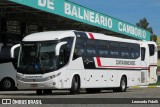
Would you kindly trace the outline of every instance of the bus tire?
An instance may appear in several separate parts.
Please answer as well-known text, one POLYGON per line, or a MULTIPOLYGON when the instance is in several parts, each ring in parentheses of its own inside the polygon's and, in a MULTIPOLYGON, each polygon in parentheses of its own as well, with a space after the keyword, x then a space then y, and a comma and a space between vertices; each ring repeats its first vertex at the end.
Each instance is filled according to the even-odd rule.
POLYGON ((42 95, 42 93, 43 95, 42 90, 36 90, 36 95, 42 95))
POLYGON ((14 80, 8 77, 6 78, 4 78, 1 82, 2 90, 6 90, 7 91, 16 89, 15 88, 15 84, 14 80))
POLYGON ((100 93, 101 91, 101 89, 97 88, 87 88, 86 91, 88 93, 100 93))
POLYGON ((120 83, 120 87, 118 88, 113 89, 114 92, 126 92, 127 86, 127 81, 125 76, 122 76, 120 83))
POLYGON ((71 84, 70 94, 78 94, 80 90, 79 84, 80 86, 79 82, 80 82, 77 76, 74 76, 72 80, 72 86, 71 84))

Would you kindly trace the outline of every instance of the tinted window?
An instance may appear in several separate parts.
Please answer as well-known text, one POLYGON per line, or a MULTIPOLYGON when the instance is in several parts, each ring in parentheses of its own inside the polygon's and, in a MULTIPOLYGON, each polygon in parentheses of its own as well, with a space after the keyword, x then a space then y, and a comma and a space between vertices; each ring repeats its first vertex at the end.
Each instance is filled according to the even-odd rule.
POLYGON ((104 47, 108 48, 108 41, 105 41, 99 40, 97 44, 98 44, 98 47, 104 47))
POLYGON ((80 54, 82 56, 84 54, 85 50, 84 51, 84 46, 80 45, 79 44, 76 48, 76 50, 79 56, 80 54))
POLYGON ((127 47, 121 47, 120 52, 121 59, 122 58, 129 58, 130 57, 129 48, 127 47))
POLYGON ((155 51, 155 46, 152 44, 147 45, 149 46, 149 50, 150 56, 153 56, 155 51))
POLYGON ((70 52, 69 53, 67 45, 63 45, 60 49, 60 52, 58 64, 58 68, 60 68, 67 64, 69 60, 70 52))
POLYGON ((118 47, 119 49, 118 42, 112 42, 109 47, 110 53, 110 57, 117 58, 119 58, 119 51, 118 47))
POLYGON ((97 54, 96 49, 96 41, 92 40, 87 40, 87 47, 86 51, 87 55, 92 56, 97 56, 97 55, 96 52, 97 54))
POLYGON ((85 39, 77 38, 74 52, 73 59, 75 59, 84 55, 85 53, 86 41, 85 43, 86 40, 85 39))
POLYGON ((91 56, 94 57, 98 56, 101 57, 115 58, 130 59, 138 59, 136 58, 140 57, 140 46, 139 44, 129 43, 113 41, 99 40, 94 40, 80 39, 80 37, 77 41, 76 45, 76 49, 75 49, 80 56, 85 55, 91 56))
POLYGON ((98 47, 97 45, 98 51, 98 53, 100 57, 108 57, 109 53, 108 55, 108 46, 107 41, 100 41, 102 40, 98 41, 98 47))
POLYGON ((140 55, 140 45, 136 44, 130 44, 130 55, 131 59, 137 59, 140 55))
POLYGON ((11 62, 10 51, 11 47, 9 46, 2 46, 0 50, 0 63, 11 62))
POLYGON ((95 46, 87 46, 87 54, 93 56, 95 56, 96 55, 96 51, 94 47, 95 46))
POLYGON ((9 46, 2 46, 0 52, 0 59, 10 59, 10 51, 11 47, 9 46))
POLYGON ((73 40, 75 38, 71 37, 67 37, 69 38, 65 38, 60 41, 67 41, 67 45, 66 49, 67 47, 66 51, 70 52, 67 54, 71 55, 70 54, 72 48, 73 40))
POLYGON ((105 47, 100 47, 98 48, 99 54, 99 56, 102 57, 107 57, 108 55, 108 49, 105 47))
POLYGON ((145 59, 145 50, 146 52, 145 48, 141 48, 141 60, 144 61, 145 59))

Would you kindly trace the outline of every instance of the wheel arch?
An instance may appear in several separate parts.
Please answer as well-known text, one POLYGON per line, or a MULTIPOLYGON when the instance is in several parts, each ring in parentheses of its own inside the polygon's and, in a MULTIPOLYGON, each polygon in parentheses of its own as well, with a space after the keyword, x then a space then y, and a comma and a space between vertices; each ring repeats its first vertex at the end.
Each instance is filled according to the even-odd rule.
POLYGON ((12 80, 12 83, 13 81, 15 85, 15 80, 13 78, 9 77, 3 77, 0 82, 5 81, 3 80, 8 79, 12 80))
MULTIPOLYGON (((78 80, 79 84, 79 89, 81 86, 81 79, 79 74, 75 74, 73 75, 71 81, 75 76, 78 80)), ((72 84, 72 80, 70 86, 70 88, 72 84)))
POLYGON ((5 78, 1 79, 0 84, 1 82, 1 89, 2 87, 2 82, 6 79, 12 80, 10 81, 13 82, 14 87, 11 88, 16 88, 16 83, 14 79, 10 77, 3 77, 5 78))

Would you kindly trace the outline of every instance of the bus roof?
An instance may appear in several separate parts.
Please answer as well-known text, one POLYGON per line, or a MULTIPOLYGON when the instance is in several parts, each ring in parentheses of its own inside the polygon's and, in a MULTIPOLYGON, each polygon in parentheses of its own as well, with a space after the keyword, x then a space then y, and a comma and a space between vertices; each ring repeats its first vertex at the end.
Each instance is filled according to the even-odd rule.
MULTIPOLYGON (((86 33, 87 37, 90 38, 89 33, 89 32, 80 31, 70 30, 65 30, 67 31, 63 30, 65 31, 50 31, 35 33, 29 35, 25 37, 24 37, 22 41, 44 41, 57 40, 62 39, 66 37, 74 37, 76 36, 74 32, 82 32, 86 33)), ((90 32, 93 34, 94 38, 95 39, 104 40, 119 41, 124 42, 137 43, 141 44, 142 42, 142 44, 146 42, 146 41, 135 40, 127 39, 116 37, 114 37, 112 36, 99 33, 94 33, 90 32)), ((152 41, 151 43, 153 43, 152 41)))
POLYGON ((74 30, 70 31, 50 31, 44 32, 34 33, 29 35, 25 37, 24 37, 22 41, 45 41, 56 40, 61 39, 67 37, 74 37, 75 35, 73 31, 74 30))

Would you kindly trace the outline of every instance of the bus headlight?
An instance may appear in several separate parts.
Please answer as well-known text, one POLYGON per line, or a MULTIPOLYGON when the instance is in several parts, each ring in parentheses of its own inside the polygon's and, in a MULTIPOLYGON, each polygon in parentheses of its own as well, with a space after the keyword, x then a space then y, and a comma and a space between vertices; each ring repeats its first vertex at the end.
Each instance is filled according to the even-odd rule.
POLYGON ((24 79, 20 76, 16 75, 16 79, 20 80, 24 79))
POLYGON ((61 72, 58 73, 51 76, 49 76, 47 80, 51 80, 51 79, 55 78, 61 74, 61 72))

